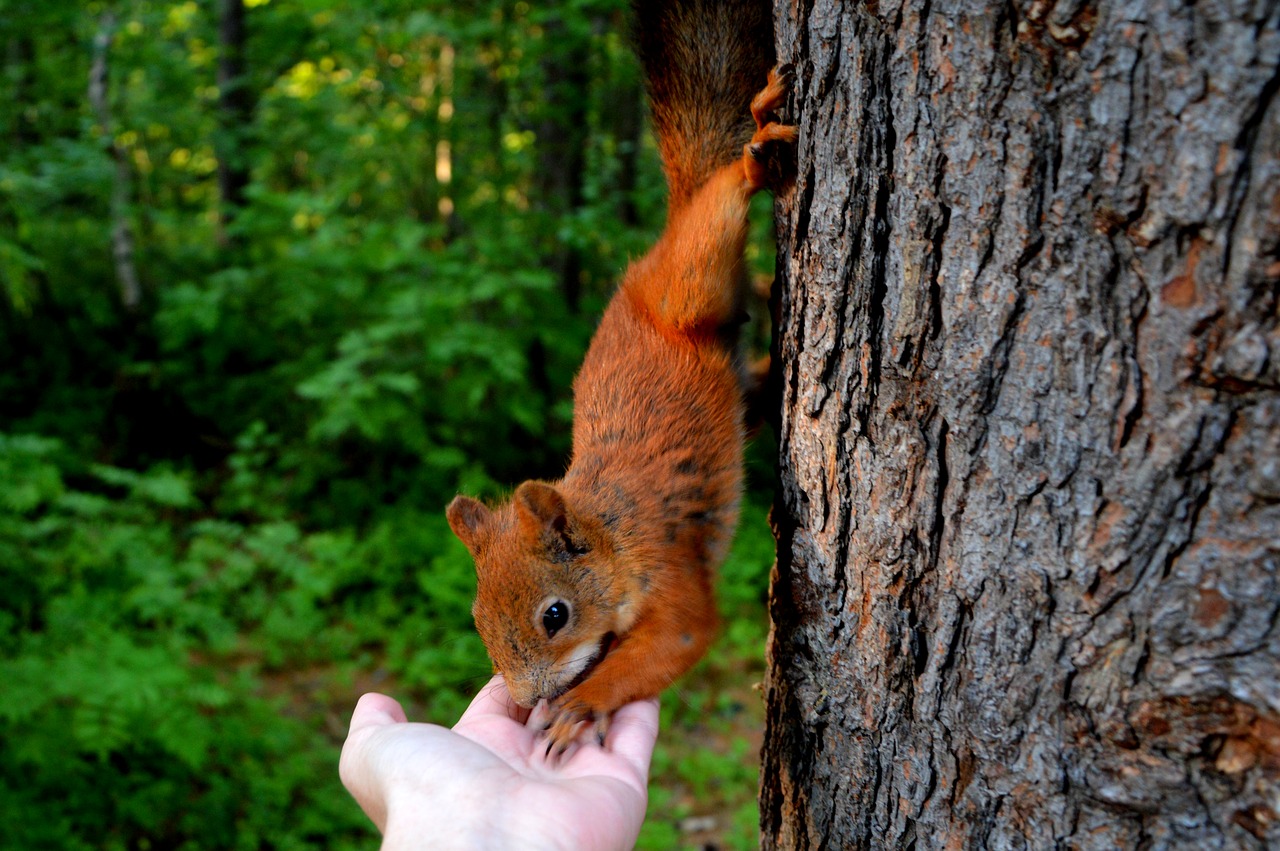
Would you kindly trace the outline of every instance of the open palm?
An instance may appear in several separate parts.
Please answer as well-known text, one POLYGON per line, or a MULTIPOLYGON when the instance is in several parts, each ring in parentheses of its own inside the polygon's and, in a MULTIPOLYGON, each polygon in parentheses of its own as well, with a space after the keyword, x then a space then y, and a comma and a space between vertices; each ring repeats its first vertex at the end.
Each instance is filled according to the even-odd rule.
POLYGON ((603 747, 586 735, 561 756, 546 756, 546 742, 538 737, 538 727, 528 723, 529 712, 514 705, 500 675, 495 677, 480 692, 452 730, 432 724, 408 723, 400 705, 392 698, 376 693, 365 694, 357 704, 339 764, 342 781, 384 835, 384 849, 427 847, 585 849, 631 848, 639 832, 647 803, 647 775, 658 726, 657 700, 636 702, 617 711, 603 747))

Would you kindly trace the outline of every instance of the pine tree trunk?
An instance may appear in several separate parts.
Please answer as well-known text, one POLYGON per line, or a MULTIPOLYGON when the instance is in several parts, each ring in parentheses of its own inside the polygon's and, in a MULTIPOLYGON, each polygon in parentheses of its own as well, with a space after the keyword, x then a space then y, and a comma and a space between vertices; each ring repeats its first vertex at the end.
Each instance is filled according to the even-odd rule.
POLYGON ((761 792, 762 839, 766 848, 1280 847, 1280 333, 1277 329, 1280 259, 1280 12, 1275 2, 1119 3, 1013 1, 1009 4, 776 2, 778 55, 797 69, 791 110, 801 129, 797 186, 779 199, 778 364, 781 393, 777 571, 773 584, 767 731, 761 792))

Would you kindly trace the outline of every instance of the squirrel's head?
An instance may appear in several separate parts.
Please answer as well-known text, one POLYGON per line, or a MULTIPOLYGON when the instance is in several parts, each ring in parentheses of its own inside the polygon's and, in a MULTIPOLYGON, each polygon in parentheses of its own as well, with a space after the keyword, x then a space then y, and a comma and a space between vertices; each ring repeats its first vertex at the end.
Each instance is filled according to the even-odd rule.
POLYGON ((447 508, 448 523, 474 557, 477 575, 477 596, 472 610, 476 626, 497 671, 503 674, 512 697, 522 706, 533 707, 540 699, 553 699, 586 679, 616 641, 635 621, 636 600, 615 578, 614 549, 611 537, 598 520, 576 514, 559 490, 547 483, 531 481, 520 484, 509 504, 494 510, 469 497, 457 496, 447 508))

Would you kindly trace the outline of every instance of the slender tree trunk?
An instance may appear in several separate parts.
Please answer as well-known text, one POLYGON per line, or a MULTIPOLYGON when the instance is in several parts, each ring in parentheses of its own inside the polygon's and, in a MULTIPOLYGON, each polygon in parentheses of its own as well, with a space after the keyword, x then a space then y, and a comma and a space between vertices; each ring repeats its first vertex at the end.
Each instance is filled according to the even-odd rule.
POLYGON ((88 84, 88 97, 104 141, 115 167, 110 202, 111 235, 112 253, 122 304, 128 313, 136 313, 141 301, 141 288, 134 259, 134 242, 132 225, 130 221, 131 193, 131 172, 127 153, 115 139, 114 124, 110 110, 108 60, 116 23, 114 13, 107 11, 102 14, 93 42, 93 55, 88 84))
MULTIPOLYGON (((546 25, 546 40, 557 47, 547 52, 542 63, 545 80, 541 118, 537 133, 539 160, 538 182, 535 197, 537 205, 554 221, 574 214, 583 204, 585 157, 589 126, 587 112, 589 98, 591 51, 590 39, 571 33, 560 20, 551 20, 546 25)), ((577 311, 581 296, 582 257, 578 247, 557 240, 548 259, 555 270, 563 296, 571 311, 577 311)))
POLYGON ((28 32, 19 31, 10 35, 6 41, 5 60, 3 68, 4 78, 8 80, 11 87, 9 109, 13 112, 7 135, 14 146, 19 148, 38 142, 38 135, 34 124, 23 115, 23 109, 33 102, 32 93, 33 66, 37 60, 32 35, 28 32))
POLYGON ((629 228, 636 228, 641 221, 635 200, 635 195, 638 184, 640 155, 646 124, 644 118, 647 103, 639 77, 637 77, 623 81, 615 80, 615 85, 607 92, 611 103, 616 105, 608 114, 617 144, 619 165, 617 184, 620 201, 618 213, 620 222, 629 228))
POLYGON ((792 111, 801 129, 797 187, 779 201, 778 347, 781 480, 761 812, 763 845, 787 848, 1280 848, 1280 334, 1276 327, 1280 280, 1280 11, 1274 2, 944 2, 776 2, 778 52, 797 69, 792 111))
POLYGON ((628 117, 618 119, 614 127, 620 144, 619 158, 618 191, 621 200, 619 206, 619 221, 629 228, 637 228, 641 221, 635 198, 635 193, 638 181, 639 154, 642 143, 644 124, 642 120, 643 110, 641 89, 625 89, 619 99, 623 105, 619 112, 628 117))
POLYGON ((217 150, 218 163, 217 174, 220 202, 219 218, 222 240, 227 240, 226 228, 246 202, 245 193, 251 177, 245 141, 252 122, 255 100, 246 75, 245 49, 247 37, 246 12, 243 0, 219 0, 219 56, 217 74, 219 89, 218 111, 219 127, 217 150))

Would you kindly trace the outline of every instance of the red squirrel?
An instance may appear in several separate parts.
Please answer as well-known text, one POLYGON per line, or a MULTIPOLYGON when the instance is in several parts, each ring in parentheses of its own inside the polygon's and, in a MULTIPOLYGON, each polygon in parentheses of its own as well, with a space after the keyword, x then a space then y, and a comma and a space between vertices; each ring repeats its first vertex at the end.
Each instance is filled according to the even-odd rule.
POLYGON ((670 200, 666 228, 650 252, 630 265, 599 324, 574 383, 573 453, 566 474, 557 482, 526 481, 498 508, 458 495, 447 508, 447 521, 474 557, 478 581, 473 615, 484 644, 516 703, 528 708, 547 700, 547 749, 565 750, 588 721, 603 744, 610 713, 632 700, 654 697, 702 658, 718 625, 712 577, 725 556, 738 518, 744 435, 743 373, 734 341, 746 279, 743 257, 749 199, 763 187, 777 147, 795 142, 796 130, 775 120, 787 92, 787 77, 772 66, 772 28, 768 4, 747 0, 653 0, 636 4, 637 33, 670 200))

